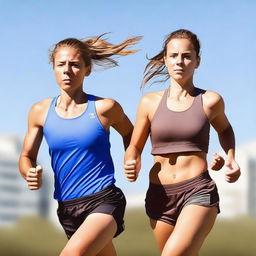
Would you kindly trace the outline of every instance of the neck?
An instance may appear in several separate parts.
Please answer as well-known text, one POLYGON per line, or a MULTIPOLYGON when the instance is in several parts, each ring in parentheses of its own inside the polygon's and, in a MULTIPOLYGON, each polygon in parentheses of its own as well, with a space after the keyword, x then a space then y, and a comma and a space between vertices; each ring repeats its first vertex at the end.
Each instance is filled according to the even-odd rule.
POLYGON ((87 100, 86 93, 81 90, 73 92, 69 92, 62 90, 61 91, 60 96, 57 105, 60 107, 67 110, 70 106, 71 107, 81 104, 85 103, 87 100))
POLYGON ((169 95, 170 97, 180 99, 186 97, 188 95, 193 95, 195 88, 193 82, 194 81, 190 81, 185 83, 180 83, 174 80, 171 80, 170 86, 169 89, 169 95))

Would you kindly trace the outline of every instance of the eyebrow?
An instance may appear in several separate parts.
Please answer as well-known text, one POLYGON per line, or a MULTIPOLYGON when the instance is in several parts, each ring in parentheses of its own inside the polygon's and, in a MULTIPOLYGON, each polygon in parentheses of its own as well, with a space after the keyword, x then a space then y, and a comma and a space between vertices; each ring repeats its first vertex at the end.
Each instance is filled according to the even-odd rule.
MULTIPOLYGON (((68 61, 68 62, 72 64, 73 63, 77 63, 80 61, 78 60, 71 60, 73 61, 68 61)), ((56 62, 62 63, 67 62, 66 60, 56 60, 56 62)))
MULTIPOLYGON (((188 54, 189 52, 189 54, 193 52, 191 51, 185 51, 181 53, 184 54, 188 54)), ((174 52, 170 51, 166 53, 173 54, 171 53, 176 54, 179 52, 175 51, 172 51, 174 52)))

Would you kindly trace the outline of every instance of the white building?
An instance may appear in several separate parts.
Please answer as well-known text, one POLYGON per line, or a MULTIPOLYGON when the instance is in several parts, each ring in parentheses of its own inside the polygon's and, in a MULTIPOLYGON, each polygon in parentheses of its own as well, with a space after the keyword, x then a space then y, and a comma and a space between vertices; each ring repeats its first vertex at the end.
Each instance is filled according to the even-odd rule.
POLYGON ((227 218, 237 217, 242 216, 256 216, 256 141, 246 144, 241 146, 237 148, 236 153, 236 159, 240 166, 241 170, 241 175, 238 181, 234 183, 229 183, 225 181, 225 168, 218 172, 210 171, 211 177, 216 181, 218 188, 220 196, 220 202, 221 212, 220 217, 227 218))
POLYGON ((44 190, 35 191, 31 191, 27 189, 26 183, 21 176, 18 170, 18 160, 21 148, 21 142, 18 137, 14 136, 0 136, 0 226, 4 226, 14 224, 19 217, 26 215, 42 215, 46 216, 48 213, 48 203, 44 196, 44 190))

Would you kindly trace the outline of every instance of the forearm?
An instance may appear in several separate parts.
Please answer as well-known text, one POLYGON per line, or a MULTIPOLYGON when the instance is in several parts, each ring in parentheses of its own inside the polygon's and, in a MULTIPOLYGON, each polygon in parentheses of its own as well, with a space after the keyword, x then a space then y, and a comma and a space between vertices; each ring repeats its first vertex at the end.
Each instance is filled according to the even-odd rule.
POLYGON ((129 146, 126 151, 125 154, 124 161, 126 162, 128 160, 136 160, 141 157, 141 152, 133 145, 129 145, 129 146))
POLYGON ((129 147, 131 139, 132 133, 132 129, 131 132, 130 131, 127 135, 123 136, 123 143, 125 151, 128 147, 129 147))
POLYGON ((27 173, 29 169, 34 167, 35 169, 36 165, 36 160, 34 160, 28 157, 29 156, 21 155, 19 159, 19 170, 20 172, 24 179, 25 178, 26 178, 27 173))
POLYGON ((233 159, 235 158, 235 136, 233 130, 231 126, 230 126, 224 130, 220 133, 218 133, 219 140, 221 145, 223 149, 227 155, 228 158, 233 159))

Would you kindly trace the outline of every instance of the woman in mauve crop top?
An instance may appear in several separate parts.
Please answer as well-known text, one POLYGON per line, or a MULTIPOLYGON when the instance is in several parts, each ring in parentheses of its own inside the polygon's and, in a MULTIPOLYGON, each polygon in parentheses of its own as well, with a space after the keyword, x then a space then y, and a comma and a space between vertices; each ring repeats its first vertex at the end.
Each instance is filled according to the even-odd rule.
POLYGON ((99 36, 81 40, 74 38, 67 38, 57 43, 50 54, 50 59, 58 86, 60 91, 58 96, 40 101, 32 106, 29 115, 28 129, 25 137, 22 151, 20 156, 19 165, 20 172, 26 181, 30 190, 36 190, 40 188, 42 183, 42 167, 37 164, 37 156, 43 136, 44 136, 49 147, 52 168, 54 173, 54 197, 58 202, 58 208, 57 213, 61 224, 69 240, 59 256, 72 255, 90 255, 117 256, 112 240, 124 230, 123 220, 126 202, 123 192, 115 186, 114 167, 110 151, 109 131, 111 126, 119 133, 123 140, 124 148, 128 147, 132 132, 133 126, 120 105, 113 99, 103 98, 85 93, 83 89, 83 80, 90 75, 93 65, 98 64, 106 68, 116 66, 117 62, 112 58, 116 55, 129 55, 134 53, 138 50, 127 50, 127 48, 137 43, 141 37, 132 37, 115 46, 104 39, 104 34, 99 36))
MULTIPOLYGON (((146 212, 150 219, 151 227, 162 255, 198 255, 199 250, 215 221, 218 211, 218 194, 216 185, 209 175, 206 158, 208 150, 210 125, 216 130, 221 146, 226 153, 225 164, 227 169, 226 180, 231 183, 236 181, 240 175, 240 168, 235 159, 235 139, 233 130, 224 112, 224 102, 221 96, 215 92, 201 89, 194 86, 193 79, 194 73, 200 63, 200 44, 196 35, 189 30, 181 29, 171 33, 166 39, 162 50, 157 55, 150 59, 145 70, 143 85, 159 75, 166 75, 165 80, 170 79, 170 86, 167 90, 148 93, 142 97, 138 110, 130 145, 125 154, 124 171, 128 180, 132 182, 136 181, 141 167, 141 154, 147 139, 150 135, 152 146, 152 152, 154 163, 149 174, 150 184, 146 196, 146 212)), ((217 156, 211 169, 220 169, 224 163, 224 158, 217 156)))
POLYGON ((206 153, 208 152, 210 125, 208 119, 203 109, 202 96, 203 91, 199 89, 195 89, 196 94, 190 107, 183 111, 178 112, 169 109, 166 103, 169 90, 165 90, 165 91, 157 109, 151 122, 150 131, 150 136, 152 145, 152 149, 151 153, 154 155, 184 152, 193 152, 202 151, 206 153))

